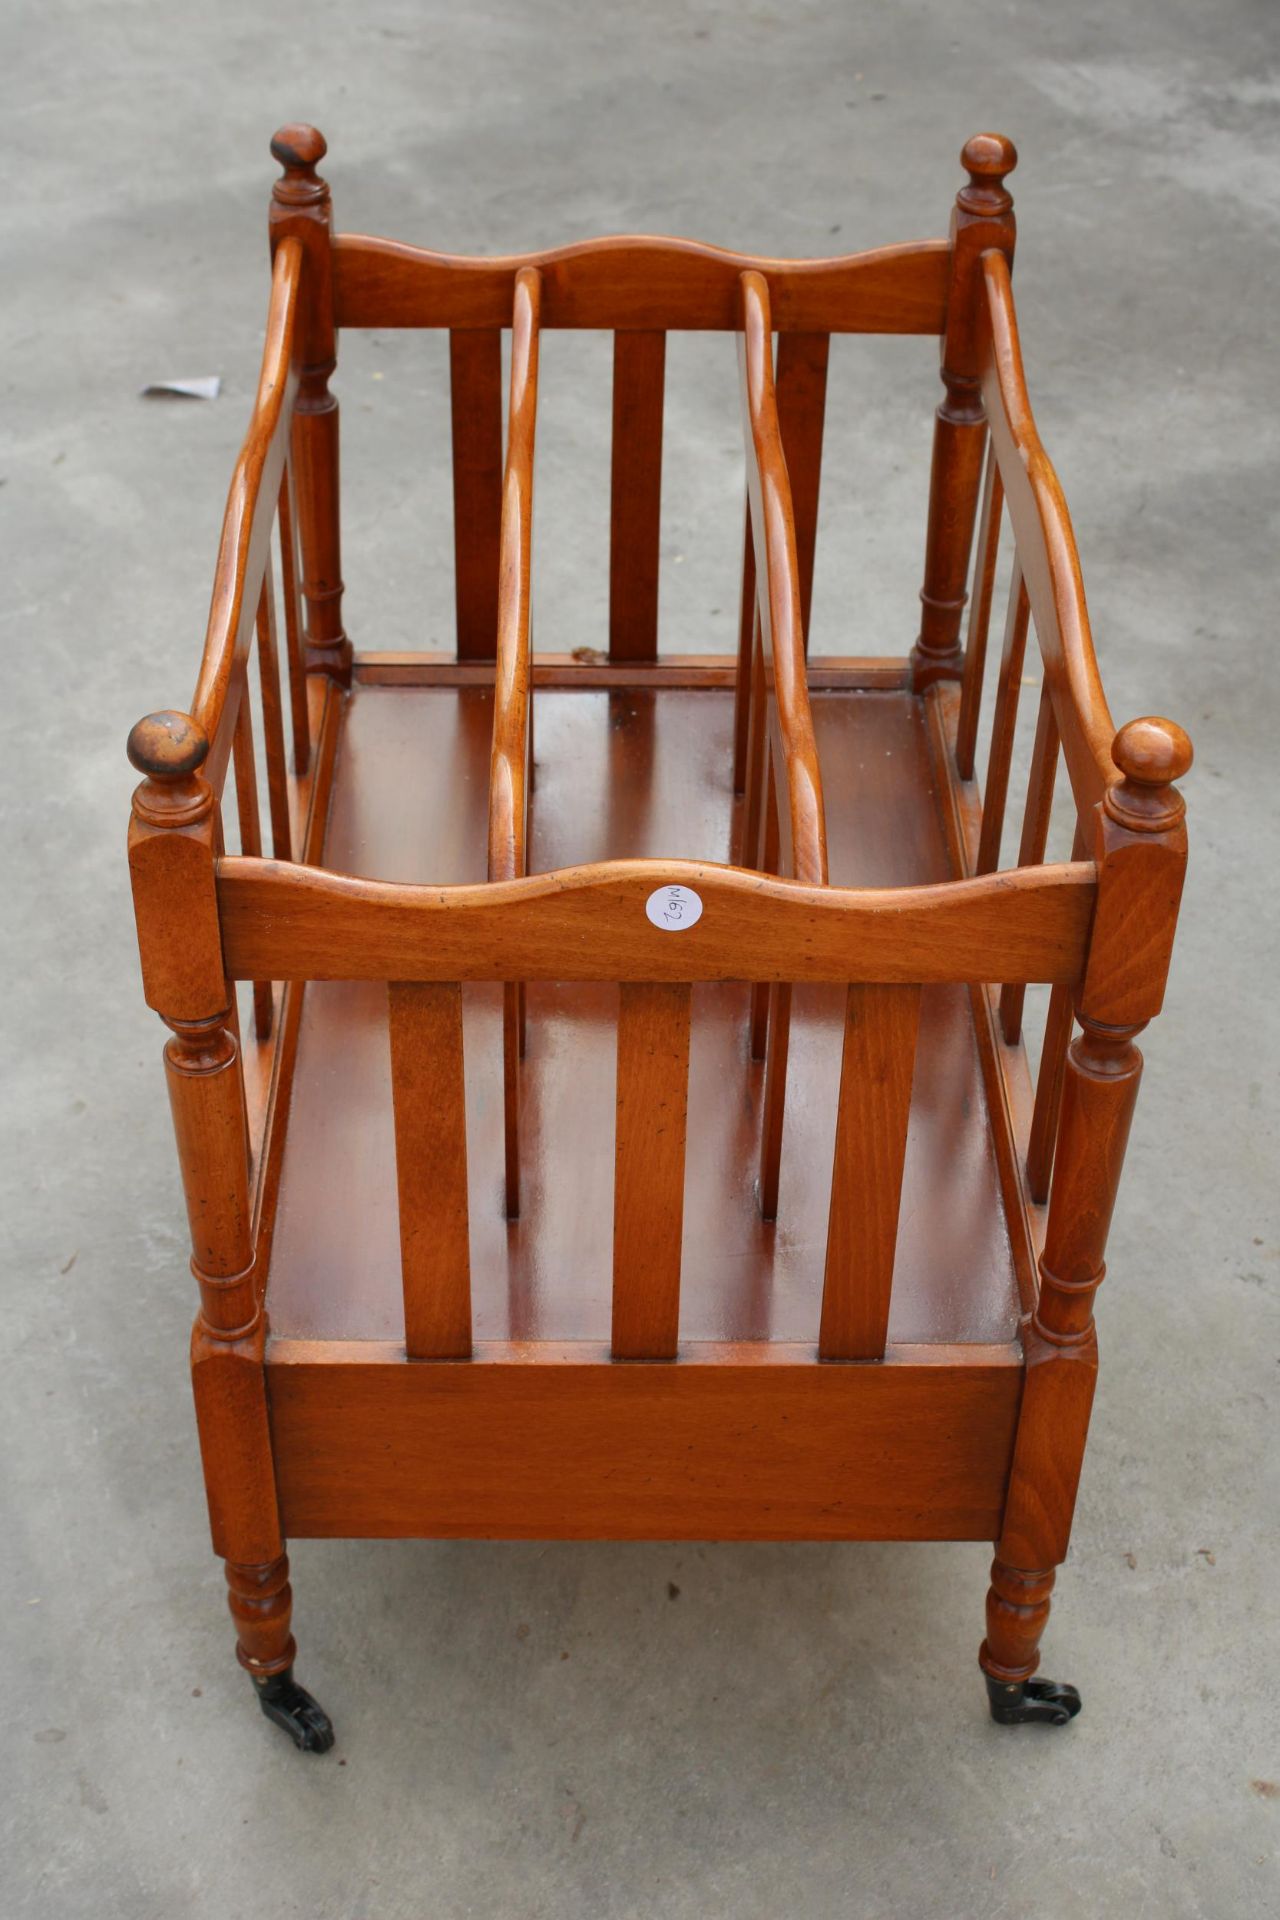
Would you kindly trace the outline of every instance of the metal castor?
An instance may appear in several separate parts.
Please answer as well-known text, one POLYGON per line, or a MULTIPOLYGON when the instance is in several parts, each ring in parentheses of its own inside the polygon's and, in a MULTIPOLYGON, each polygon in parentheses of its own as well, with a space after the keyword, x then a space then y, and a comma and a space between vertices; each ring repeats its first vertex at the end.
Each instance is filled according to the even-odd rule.
POLYGON ((335 1733, 329 1717, 309 1693, 295 1682, 291 1667, 263 1681, 254 1680, 254 1688, 265 1716, 289 1734, 298 1748, 304 1752, 323 1753, 329 1751, 335 1743, 335 1733))
POLYGON ((1081 1711, 1082 1703, 1080 1693, 1069 1684, 1034 1678, 1021 1682, 1003 1683, 987 1677, 986 1681, 992 1720, 1001 1725, 1013 1725, 1033 1723, 1057 1726, 1065 1725, 1081 1711))

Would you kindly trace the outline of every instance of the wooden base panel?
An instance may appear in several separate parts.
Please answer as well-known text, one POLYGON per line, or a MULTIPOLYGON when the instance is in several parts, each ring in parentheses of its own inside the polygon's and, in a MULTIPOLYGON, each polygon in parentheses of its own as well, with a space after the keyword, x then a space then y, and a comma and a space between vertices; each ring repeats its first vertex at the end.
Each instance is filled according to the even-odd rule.
POLYGON ((994 1539, 1000 1531, 1023 1376, 1019 1348, 889 1349, 884 1363, 819 1365, 813 1349, 769 1344, 684 1349, 675 1363, 613 1362, 600 1346, 480 1345, 469 1362, 411 1362, 392 1344, 276 1341, 268 1345, 268 1396, 282 1523, 288 1537, 406 1537, 784 1540, 994 1539))

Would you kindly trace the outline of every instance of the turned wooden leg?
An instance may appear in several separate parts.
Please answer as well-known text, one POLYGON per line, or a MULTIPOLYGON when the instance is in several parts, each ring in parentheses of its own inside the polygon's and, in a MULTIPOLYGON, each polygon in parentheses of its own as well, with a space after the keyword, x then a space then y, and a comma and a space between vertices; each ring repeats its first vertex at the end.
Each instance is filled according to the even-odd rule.
POLYGON ((245 1565, 230 1561, 225 1562, 229 1606, 237 1631, 237 1657, 253 1681, 263 1713, 290 1735, 301 1751, 326 1752, 333 1746, 335 1736, 331 1721, 316 1701, 292 1679, 296 1645, 290 1629, 292 1602, 287 1555, 283 1554, 264 1565, 245 1565))
POLYGON ((990 1700, 990 1716, 1001 1726, 1013 1726, 1038 1720, 1047 1726, 1064 1726, 1080 1712, 1080 1696, 1075 1688, 1050 1680, 1031 1680, 1040 1662, 1040 1638, 1050 1614, 1050 1595, 1054 1590, 1054 1570, 1051 1566, 1032 1573, 1008 1566, 997 1556, 990 1568, 990 1587, 986 1592, 986 1637, 979 1658, 990 1700))
POLYGON ((992 1718, 999 1724, 1042 1723, 1062 1726, 1081 1710, 1080 1694, 1070 1685, 1032 1678, 1038 1666, 1040 1640, 1050 1612, 1050 1600, 1055 1578, 1055 1568, 1027 1571, 1010 1566, 997 1557, 993 1562, 986 1606, 987 1634, 978 1657, 986 1677, 992 1718))

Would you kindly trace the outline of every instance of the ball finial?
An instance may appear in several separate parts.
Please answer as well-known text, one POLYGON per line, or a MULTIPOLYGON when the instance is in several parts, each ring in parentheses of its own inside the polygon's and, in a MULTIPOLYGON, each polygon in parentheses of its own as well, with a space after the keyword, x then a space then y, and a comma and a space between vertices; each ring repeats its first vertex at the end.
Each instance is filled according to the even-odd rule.
POLYGON ((158 780, 180 780, 195 773, 204 762, 209 752, 209 740, 202 727, 188 715, 170 710, 147 715, 132 728, 127 741, 127 757, 137 770, 158 780))
POLYGON ((958 203, 971 212, 989 217, 1007 212, 1012 206, 1012 198, 1003 184, 1006 176, 1017 166, 1017 151, 1012 141, 1001 134, 985 132, 973 135, 966 143, 959 157, 969 176, 969 182, 958 194, 958 203))
POLYGON ((319 130, 305 123, 290 123, 278 129, 271 142, 271 152, 284 171, 273 187, 273 202, 279 206, 294 209, 309 209, 328 206, 329 189, 315 168, 327 151, 327 143, 319 130))
POLYGON ((1159 786, 1182 779, 1193 763, 1193 747, 1185 731, 1173 721, 1157 716, 1148 716, 1133 720, 1119 730, 1112 745, 1112 759, 1127 780, 1142 786, 1159 786))
POLYGON ((1017 153, 1014 144, 1008 137, 997 133, 984 132, 973 135, 966 143, 961 154, 961 162, 969 173, 973 186, 997 185, 1017 166, 1017 153))
POLYGON ((1106 809, 1113 819, 1138 830, 1159 831, 1177 823, 1184 811, 1184 803, 1172 785, 1189 771, 1193 760, 1192 744, 1182 728, 1164 717, 1148 716, 1133 720, 1120 729, 1112 744, 1112 758, 1123 779, 1106 793, 1106 809))
POLYGON ((287 171, 298 170, 311 173, 327 152, 327 143, 318 129, 306 123, 289 123, 277 130, 270 143, 270 149, 273 156, 287 171))

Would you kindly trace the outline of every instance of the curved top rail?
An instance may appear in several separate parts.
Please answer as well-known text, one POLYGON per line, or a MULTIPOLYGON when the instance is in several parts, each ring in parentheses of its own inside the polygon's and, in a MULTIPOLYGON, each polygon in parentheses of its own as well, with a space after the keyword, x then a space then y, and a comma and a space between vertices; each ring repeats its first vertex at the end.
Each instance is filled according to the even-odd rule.
POLYGON ((385 882, 237 855, 218 861, 216 889, 228 977, 272 979, 650 981, 732 980, 909 983, 987 979, 1074 984, 1084 969, 1097 888, 1093 862, 1031 868, 919 886, 861 890, 815 886, 714 863, 641 859, 607 861, 500 882, 441 886, 385 882), (646 909, 654 892, 674 884, 693 889, 703 904, 699 918, 677 933, 650 923, 646 909))
POLYGON ((1027 391, 1008 264, 1004 254, 991 250, 982 259, 991 348, 983 368, 982 393, 1067 766, 1078 808, 1092 807, 1121 776, 1111 754, 1115 728, 1105 696, 1094 651, 1077 548, 1062 487, 1039 437, 1027 391))
POLYGON ((755 553, 760 556, 765 593, 759 596, 760 625, 771 721, 776 710, 776 744, 782 753, 786 806, 784 833, 789 830, 795 878, 820 885, 827 881, 827 853, 822 781, 810 709, 805 668, 802 607, 793 504, 780 431, 774 380, 769 287, 761 275, 753 271, 742 275, 743 326, 741 351, 748 452, 748 486, 755 553))
POLYGON ((501 328, 510 324, 515 276, 524 268, 537 268, 543 279, 542 325, 549 328, 737 330, 740 316, 739 278, 748 270, 766 275, 772 291, 775 330, 940 335, 946 322, 951 250, 947 240, 927 240, 832 259, 778 260, 741 254, 689 240, 656 236, 610 236, 535 253, 490 259, 443 254, 368 235, 337 235, 332 250, 335 319, 338 326, 501 328))
MULTIPOLYGON (((304 253, 297 238, 286 238, 276 249, 261 372, 250 423, 234 470, 225 510, 205 646, 190 714, 215 744, 236 662, 247 655, 277 503, 298 376, 293 347, 304 253)), ((216 763, 220 757, 216 745, 210 760, 216 763)))
POLYGON ((540 276, 536 269, 523 268, 516 276, 513 310, 508 442, 502 500, 499 597, 489 801, 488 876, 491 882, 516 878, 525 872, 530 679, 531 542, 539 348, 540 276))

